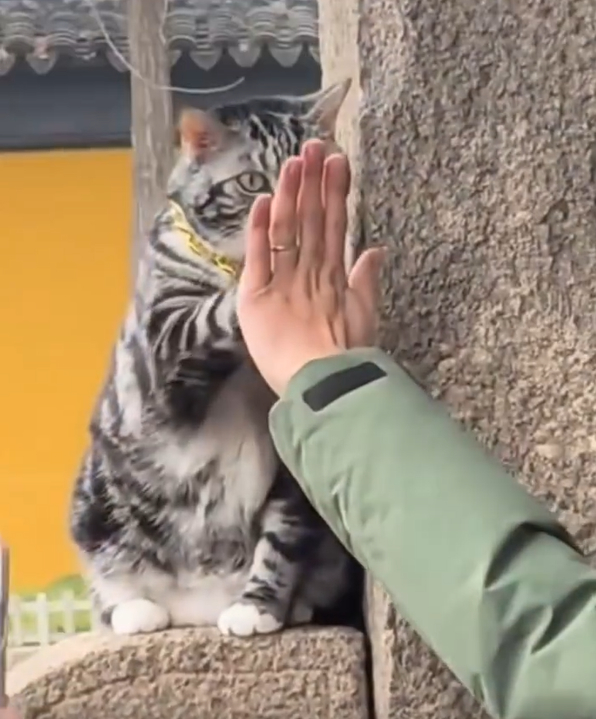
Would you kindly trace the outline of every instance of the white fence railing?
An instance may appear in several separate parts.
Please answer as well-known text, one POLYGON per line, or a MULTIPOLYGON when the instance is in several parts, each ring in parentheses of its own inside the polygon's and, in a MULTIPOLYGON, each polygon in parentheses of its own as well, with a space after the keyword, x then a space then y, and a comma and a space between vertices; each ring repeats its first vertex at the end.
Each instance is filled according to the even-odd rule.
POLYGON ((59 597, 49 597, 41 592, 35 599, 25 599, 13 595, 9 601, 9 623, 8 646, 14 648, 50 644, 66 637, 95 629, 98 625, 98 619, 88 598, 78 598, 71 592, 66 592, 59 597))

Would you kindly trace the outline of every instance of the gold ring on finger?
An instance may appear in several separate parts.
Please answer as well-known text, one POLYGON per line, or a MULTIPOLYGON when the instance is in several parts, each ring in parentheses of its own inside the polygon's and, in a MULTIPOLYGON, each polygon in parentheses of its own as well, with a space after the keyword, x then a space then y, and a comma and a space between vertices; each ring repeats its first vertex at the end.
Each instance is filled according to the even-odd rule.
POLYGON ((295 249, 297 249, 297 245, 293 244, 291 245, 271 245, 270 250, 274 253, 278 253, 282 252, 291 251, 295 249))

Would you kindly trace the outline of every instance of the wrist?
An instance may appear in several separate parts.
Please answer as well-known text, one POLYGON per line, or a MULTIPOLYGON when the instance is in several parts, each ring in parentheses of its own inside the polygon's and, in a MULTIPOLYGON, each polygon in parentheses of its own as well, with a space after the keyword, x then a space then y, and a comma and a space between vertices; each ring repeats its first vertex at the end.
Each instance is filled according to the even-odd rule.
POLYGON ((308 365, 313 362, 333 357, 343 353, 346 350, 334 345, 320 346, 304 349, 292 357, 291 361, 286 364, 283 375, 278 376, 277 387, 273 387, 280 397, 286 390, 292 379, 308 365))
POLYGON ((337 348, 335 353, 317 357, 307 362, 294 374, 289 382, 285 385, 281 399, 286 401, 294 398, 300 397, 309 389, 331 376, 359 365, 372 363, 377 365, 387 373, 394 371, 397 365, 381 348, 357 348, 347 349, 337 348))

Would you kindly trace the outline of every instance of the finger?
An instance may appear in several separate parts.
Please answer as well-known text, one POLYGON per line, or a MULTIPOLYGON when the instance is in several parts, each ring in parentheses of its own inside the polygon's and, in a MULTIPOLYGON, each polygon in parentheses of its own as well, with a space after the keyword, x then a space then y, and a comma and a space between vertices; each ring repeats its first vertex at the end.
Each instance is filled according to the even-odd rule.
POLYGON ((242 293, 254 294, 265 288, 271 280, 271 255, 269 241, 269 231, 271 200, 270 195, 262 195, 256 199, 251 209, 247 227, 245 258, 244 265, 239 284, 239 288, 242 293))
POLYGON ((368 311, 372 314, 377 314, 378 310, 380 292, 379 291, 379 283, 382 266, 386 256, 386 248, 373 248, 367 250, 360 255, 349 274, 348 279, 348 284, 350 288, 358 294, 368 311))
POLYGON ((347 198, 350 188, 350 170, 347 158, 339 153, 326 158, 323 183, 323 199, 325 211, 325 262, 332 275, 342 277, 345 281, 345 248, 348 219, 347 218, 347 198))
POLYGON ((293 157, 289 159, 283 166, 275 193, 272 201, 269 233, 270 251, 272 256, 273 274, 274 278, 283 282, 287 280, 294 272, 298 256, 297 204, 302 170, 302 159, 293 157))
POLYGON ((318 139, 306 142, 303 148, 303 165, 300 191, 298 201, 298 215, 300 246, 299 264, 303 271, 319 273, 323 262, 324 254, 324 212, 322 200, 322 184, 325 156, 325 144, 318 139))
POLYGON ((0 708, 0 719, 20 719, 21 715, 16 708, 15 708, 10 705, 6 707, 0 708))

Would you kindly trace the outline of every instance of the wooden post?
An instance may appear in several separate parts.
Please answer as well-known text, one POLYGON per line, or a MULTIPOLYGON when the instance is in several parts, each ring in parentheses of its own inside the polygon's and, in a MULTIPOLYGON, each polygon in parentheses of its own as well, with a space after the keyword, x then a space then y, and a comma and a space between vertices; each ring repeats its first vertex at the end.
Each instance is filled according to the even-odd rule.
POLYGON ((138 257, 156 212, 162 205, 168 177, 173 163, 173 125, 171 93, 161 88, 170 84, 170 65, 163 35, 163 24, 166 5, 162 0, 128 0, 128 32, 131 64, 139 74, 131 73, 131 134, 133 153, 135 213, 134 217, 132 259, 134 279, 138 257))

